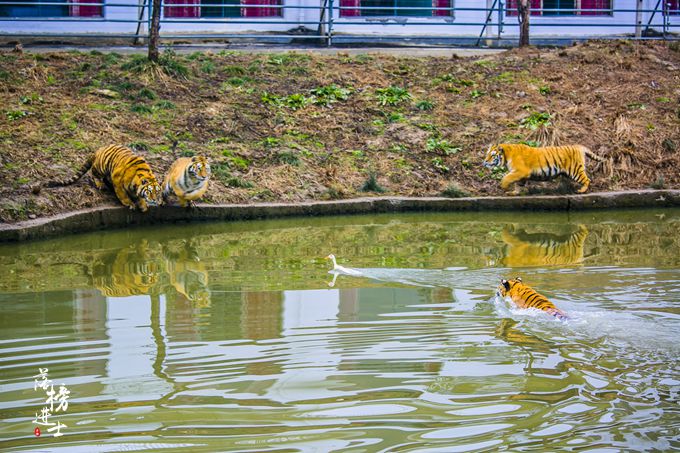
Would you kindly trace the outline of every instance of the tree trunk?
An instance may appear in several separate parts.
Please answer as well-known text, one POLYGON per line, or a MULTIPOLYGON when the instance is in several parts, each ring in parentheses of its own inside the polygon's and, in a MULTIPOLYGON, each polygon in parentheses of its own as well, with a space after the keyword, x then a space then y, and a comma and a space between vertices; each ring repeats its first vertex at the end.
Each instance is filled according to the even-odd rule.
POLYGON ((160 24, 161 4, 161 0, 152 0, 151 12, 151 24, 149 32, 149 38, 148 59, 153 62, 158 62, 159 58, 159 54, 158 45, 160 24))
POLYGON ((520 30, 519 47, 524 47, 530 45, 529 34, 530 3, 530 0, 518 0, 517 4, 518 14, 518 18, 520 26, 520 30))

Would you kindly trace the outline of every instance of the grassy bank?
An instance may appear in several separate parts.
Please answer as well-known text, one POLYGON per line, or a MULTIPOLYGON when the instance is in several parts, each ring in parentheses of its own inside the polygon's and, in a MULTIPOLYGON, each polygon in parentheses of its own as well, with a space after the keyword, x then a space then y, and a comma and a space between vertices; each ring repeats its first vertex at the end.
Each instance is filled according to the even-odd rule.
MULTIPOLYGON (((669 43, 593 42, 569 48, 516 50, 482 58, 404 58, 375 55, 252 54, 232 52, 183 54, 164 53, 161 66, 150 67, 143 58, 112 53, 0 54, 0 221, 13 222, 85 207, 117 203, 112 193, 95 190, 87 177, 69 187, 35 190, 37 183, 71 176, 88 154, 104 144, 125 144, 143 155, 160 178, 176 157, 203 153, 211 159, 214 177, 206 202, 243 203, 337 199, 378 194, 421 196, 498 195, 501 172, 482 169, 481 158, 492 142, 525 142, 538 145, 580 143, 614 162, 613 177, 593 170, 591 190, 680 187, 680 48, 669 43)), ((524 190, 529 193, 569 191, 568 183, 529 183, 524 190)))

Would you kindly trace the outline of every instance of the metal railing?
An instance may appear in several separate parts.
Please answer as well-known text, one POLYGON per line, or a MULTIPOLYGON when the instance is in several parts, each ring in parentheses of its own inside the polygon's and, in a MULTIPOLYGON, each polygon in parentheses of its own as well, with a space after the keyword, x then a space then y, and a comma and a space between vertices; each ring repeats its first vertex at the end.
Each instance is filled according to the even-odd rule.
MULTIPOLYGON (((292 5, 289 0, 280 0, 283 4, 218 4, 202 0, 166 0, 161 3, 160 38, 170 40, 223 40, 246 39, 287 43, 304 40, 322 42, 328 45, 341 42, 434 41, 480 44, 512 43, 517 37, 517 18, 513 10, 506 9, 506 0, 493 0, 488 7, 448 7, 431 5, 400 6, 396 3, 382 6, 363 6, 356 0, 351 3, 339 0, 320 0, 319 5, 292 5)), ((33 2, 0 0, 0 38, 120 38, 145 39, 149 38, 151 0, 141 0, 137 3, 94 1, 80 2, 76 0, 33 2)), ((677 2, 671 3, 667 0, 658 0, 653 8, 571 9, 546 9, 532 10, 531 21, 532 39, 575 40, 596 36, 603 38, 624 36, 641 39, 680 39, 680 11, 677 2), (580 36, 560 32, 567 27, 598 31, 594 34, 585 32, 580 36)))

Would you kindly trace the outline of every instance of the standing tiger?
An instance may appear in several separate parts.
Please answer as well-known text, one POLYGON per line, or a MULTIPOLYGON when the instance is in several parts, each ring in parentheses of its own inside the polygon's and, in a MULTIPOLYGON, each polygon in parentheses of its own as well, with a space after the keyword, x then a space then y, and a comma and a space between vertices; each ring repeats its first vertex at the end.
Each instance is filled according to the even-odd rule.
POLYGON ((531 308, 535 308, 543 311, 561 320, 565 320, 569 318, 564 312, 560 310, 544 296, 538 293, 530 287, 524 284, 521 278, 517 278, 509 280, 502 279, 498 291, 501 297, 510 297, 512 301, 517 307, 522 309, 531 308))
POLYGON ((179 202, 182 207, 191 207, 193 201, 198 199, 205 194, 208 189, 208 183, 211 172, 207 158, 203 156, 195 156, 190 158, 186 157, 179 158, 172 164, 164 180, 163 187, 163 198, 167 202, 170 195, 173 194, 178 198, 179 202))
MULTIPOLYGON (((540 147, 532 147, 522 144, 499 144, 489 147, 484 160, 484 165, 489 168, 503 166, 507 166, 509 173, 502 178, 501 188, 507 192, 511 185, 520 181, 529 179, 538 180, 548 180, 564 174, 582 186, 576 191, 581 194, 588 190, 590 180, 585 171, 585 155, 599 162, 606 162, 603 158, 593 153, 586 147, 579 145, 540 147)), ((517 195, 516 190, 510 194, 517 195)))
POLYGON ((137 208, 143 212, 147 211, 149 206, 157 206, 162 204, 161 188, 147 163, 142 156, 134 154, 132 150, 123 146, 115 145, 108 145, 100 148, 91 155, 83 166, 74 177, 65 181, 54 181, 47 183, 46 187, 54 187, 72 184, 82 177, 90 169, 96 188, 101 189, 104 183, 113 190, 122 204, 132 209, 137 208))

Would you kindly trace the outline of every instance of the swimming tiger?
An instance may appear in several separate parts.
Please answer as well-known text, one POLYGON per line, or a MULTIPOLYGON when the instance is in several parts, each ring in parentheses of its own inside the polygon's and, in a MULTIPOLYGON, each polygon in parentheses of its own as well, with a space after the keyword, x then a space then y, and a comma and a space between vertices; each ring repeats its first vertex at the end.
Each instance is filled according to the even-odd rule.
POLYGON ((498 291, 501 297, 510 297, 514 304, 519 308, 525 309, 528 308, 535 308, 543 311, 561 320, 565 320, 569 318, 564 312, 560 310, 544 296, 538 293, 530 287, 524 284, 521 278, 517 278, 509 280, 502 279, 498 291))
POLYGON ((104 183, 113 190, 122 204, 132 209, 136 207, 143 212, 147 211, 149 206, 157 206, 162 204, 161 188, 144 158, 135 154, 128 148, 117 145, 108 145, 100 148, 91 155, 83 166, 74 177, 65 181, 53 181, 46 184, 47 188, 68 185, 75 182, 91 169, 94 183, 97 188, 101 189, 104 183))
MULTIPOLYGON (((587 192, 590 181, 585 171, 585 155, 599 162, 607 162, 604 158, 596 155, 584 146, 579 145, 544 147, 532 147, 522 144, 499 144, 489 147, 484 160, 484 166, 489 167, 507 166, 509 173, 502 178, 501 188, 507 192, 511 185, 520 181, 529 179, 538 180, 548 180, 564 174, 582 186, 576 192, 581 193, 587 192)), ((515 191, 510 194, 516 194, 519 192, 515 191)))
POLYGON ((163 199, 167 203, 169 196, 173 194, 177 196, 182 207, 191 207, 193 201, 198 199, 205 194, 208 189, 208 181, 211 173, 210 166, 206 157, 202 156, 195 156, 190 158, 186 157, 178 158, 171 166, 164 180, 163 187, 163 199))

